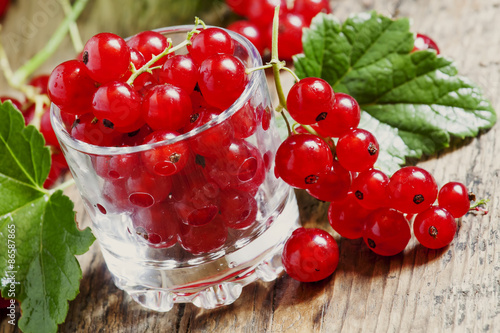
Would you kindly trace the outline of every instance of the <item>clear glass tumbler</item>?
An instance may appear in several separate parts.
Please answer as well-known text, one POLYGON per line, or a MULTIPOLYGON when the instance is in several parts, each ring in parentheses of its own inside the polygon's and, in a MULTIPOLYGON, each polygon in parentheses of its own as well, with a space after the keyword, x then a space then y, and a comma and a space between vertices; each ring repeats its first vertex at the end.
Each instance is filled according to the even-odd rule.
MULTIPOLYGON (((280 142, 264 71, 250 73, 249 82, 239 99, 219 116, 202 126, 168 141, 131 147, 100 147, 76 140, 69 135, 57 107, 52 106, 51 121, 92 223, 91 227, 116 285, 145 307, 158 311, 169 311, 175 303, 190 302, 202 308, 213 308, 232 303, 241 293, 242 287, 256 280, 271 281, 283 270, 280 257, 283 244, 289 234, 298 227, 298 209, 293 189, 274 175, 274 157, 280 142), (168 154, 177 145, 186 145, 193 148, 191 159, 182 171, 169 176, 158 175, 143 165, 142 159, 149 154, 168 154)), ((249 41, 237 34, 228 31, 235 42, 235 54, 248 68, 262 66, 260 55, 249 41)), ((156 30, 177 43, 184 39, 193 26, 178 26, 156 30)), ((168 157, 175 159, 175 153, 168 157)))

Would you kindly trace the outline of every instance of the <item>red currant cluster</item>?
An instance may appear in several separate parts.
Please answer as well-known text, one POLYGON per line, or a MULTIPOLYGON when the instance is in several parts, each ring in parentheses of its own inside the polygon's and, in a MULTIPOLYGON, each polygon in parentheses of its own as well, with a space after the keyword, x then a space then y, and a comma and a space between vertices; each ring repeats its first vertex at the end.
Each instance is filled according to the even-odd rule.
MULTIPOLYGON (((317 199, 330 202, 328 217, 331 227, 341 236, 351 239, 362 238, 372 251, 381 255, 390 256, 402 252, 411 239, 411 222, 413 218, 413 233, 418 241, 425 247, 436 249, 446 246, 453 240, 457 228, 456 219, 466 214, 470 207, 469 193, 463 184, 452 182, 445 184, 438 193, 438 187, 432 175, 421 167, 409 166, 401 168, 390 177, 373 166, 378 157, 379 145, 373 134, 357 127, 360 121, 360 107, 354 98, 342 93, 335 93, 327 82, 318 78, 306 78, 299 81, 291 88, 286 101, 289 114, 301 126, 281 144, 277 152, 275 173, 290 185, 304 190, 317 199)), ((338 249, 332 236, 318 229, 300 230, 292 234, 283 251, 283 264, 289 275, 301 281, 316 281, 327 277, 334 271, 338 261, 338 249), (326 244, 332 244, 330 251, 326 248, 326 244)))
POLYGON ((86 43, 81 60, 69 60, 57 66, 53 71, 49 80, 49 94, 51 101, 61 109, 62 114, 68 114, 78 117, 70 133, 76 138, 98 146, 119 146, 127 143, 140 144, 144 143, 144 137, 129 139, 137 131, 145 132, 162 131, 184 133, 210 120, 209 114, 219 114, 236 100, 244 89, 247 79, 244 65, 233 55, 234 47, 233 41, 227 32, 218 28, 207 28, 193 35, 187 46, 188 53, 176 55, 172 43, 163 35, 154 31, 144 31, 134 36, 127 41, 112 33, 101 33, 94 36, 86 43))
POLYGON ((8 9, 10 4, 10 0, 0 0, 0 18, 2 18, 4 16, 8 9))
POLYGON ((436 52, 436 54, 439 54, 440 52, 439 48, 435 42, 435 41, 426 35, 420 33, 416 35, 413 52, 421 50, 428 50, 428 49, 437 51, 436 52))
POLYGON ((103 180, 103 195, 107 202, 96 206, 104 215, 110 210, 130 213, 136 233, 145 238, 149 246, 156 248, 170 248, 178 242, 188 252, 196 255, 217 251, 228 241, 228 229, 246 230, 256 221, 257 207, 255 196, 269 168, 270 158, 246 139, 260 128, 265 131, 269 128, 270 115, 262 105, 255 106, 249 101, 227 119, 202 131, 198 129, 216 118, 237 100, 249 80, 243 62, 234 55, 236 43, 227 32, 219 28, 205 28, 190 32, 185 41, 175 46, 163 35, 154 31, 141 32, 126 41, 117 35, 106 33, 95 34, 85 45, 81 60, 70 60, 56 66, 49 79, 49 96, 61 113, 73 116, 73 124, 67 124, 72 137, 93 145, 122 147, 142 145, 151 145, 150 149, 131 154, 91 156, 94 169, 103 180), (187 140, 174 140, 185 133, 193 133, 187 140), (175 141, 167 145, 154 145, 165 140, 175 141))
POLYGON ((278 33, 278 47, 280 59, 290 60, 294 54, 302 53, 302 30, 310 25, 312 18, 320 12, 330 13, 329 0, 294 0, 292 9, 286 5, 291 1, 283 0, 255 0, 251 1, 241 0, 226 0, 226 3, 233 12, 246 18, 235 22, 229 25, 228 29, 236 32, 244 36, 252 42, 263 56, 266 49, 271 51, 273 13, 276 6, 280 5, 280 27, 278 33))

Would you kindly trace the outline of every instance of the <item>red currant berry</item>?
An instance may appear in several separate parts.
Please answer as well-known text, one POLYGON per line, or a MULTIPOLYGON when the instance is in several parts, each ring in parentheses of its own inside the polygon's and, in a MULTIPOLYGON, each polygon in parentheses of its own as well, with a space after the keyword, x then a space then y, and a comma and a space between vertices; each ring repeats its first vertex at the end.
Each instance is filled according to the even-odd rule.
MULTIPOLYGON (((0 18, 2 18, 4 16, 8 9, 10 4, 10 0, 1 0, 0 3, 0 18)), ((0 295, 0 300, 2 300, 1 296, 0 295)))
POLYGON ((167 204, 161 203, 151 206, 153 207, 138 209, 132 216, 133 224, 136 234, 137 234, 145 239, 151 247, 160 248, 168 248, 174 246, 177 242, 177 233, 179 221, 173 209, 167 204))
POLYGON ((50 75, 42 74, 43 75, 38 75, 34 77, 29 81, 29 85, 30 85, 37 88, 39 94, 48 94, 48 82, 50 75))
POLYGON ((361 206, 367 209, 374 209, 387 206, 387 186, 389 182, 389 178, 386 174, 379 170, 373 169, 369 169, 360 173, 352 182, 351 190, 361 206))
POLYGON ((49 145, 59 148, 60 146, 57 138, 52 126, 50 119, 50 111, 47 107, 41 117, 40 128, 40 132, 44 137, 46 144, 49 145))
POLYGON ((403 251, 406 247, 411 237, 411 233, 409 224, 403 213, 400 212, 391 208, 379 208, 370 214, 365 225, 363 232, 363 237, 364 241, 372 251, 380 255, 389 256, 395 255, 403 251))
POLYGON ((219 207, 215 203, 211 203, 207 202, 206 205, 197 208, 193 203, 189 201, 183 202, 177 202, 173 205, 182 222, 188 225, 193 226, 200 226, 205 225, 211 222, 217 215, 219 211, 219 207))
POLYGON ((129 200, 129 196, 126 189, 126 180, 122 179, 116 180, 105 180, 102 188, 103 198, 105 199, 107 208, 106 211, 108 210, 120 213, 133 211, 137 206, 132 205, 129 200))
POLYGON ((145 170, 141 170, 133 173, 132 176, 126 179, 126 192, 128 195, 128 199, 131 204, 137 207, 147 208, 152 206, 157 203, 164 201, 170 193, 172 186, 172 180, 168 177, 164 177, 154 176, 150 174, 145 170))
MULTIPOLYGON (((148 72, 144 72, 137 77, 136 77, 132 84, 131 84, 134 90, 141 92, 147 88, 158 83, 152 74, 148 72)), ((130 48, 130 60, 136 69, 139 69, 147 63, 144 57, 139 51, 134 48, 130 48)), ((125 82, 129 79, 133 72, 130 69, 120 80, 125 82)))
MULTIPOLYGON (((280 59, 291 60, 292 56, 303 52, 302 42, 302 34, 303 28, 307 27, 303 17, 300 15, 289 13, 280 16, 280 22, 278 32, 278 50, 280 59)), ((272 25, 270 29, 272 37, 272 25)), ((271 49, 271 44, 267 46, 271 49)), ((272 38, 268 39, 272 41, 272 38)))
POLYGON ((316 136, 311 134, 297 134, 289 137, 283 141, 277 151, 275 160, 277 173, 285 182, 294 187, 305 189, 313 188, 325 178, 332 168, 333 158, 330 148, 323 140, 316 136))
POLYGON ((121 142, 122 146, 135 146, 142 145, 146 137, 154 131, 147 125, 143 125, 141 128, 135 131, 127 133, 122 136, 121 142))
POLYGON ((258 108, 262 108, 262 120, 261 125, 263 130, 266 131, 270 128, 271 121, 272 117, 272 109, 268 106, 264 108, 262 105, 259 105, 258 108))
POLYGON ((93 165, 95 170, 98 175, 105 179, 112 180, 124 179, 130 177, 136 169, 137 166, 140 161, 138 154, 123 154, 121 155, 112 155, 108 156, 104 155, 97 155, 93 160, 93 165))
POLYGON ((254 0, 252 1, 248 1, 247 14, 248 18, 253 22, 260 26, 267 26, 272 23, 274 14, 274 10, 276 6, 280 5, 281 16, 284 14, 287 7, 286 4, 286 0, 254 0))
POLYGON ((449 182, 442 186, 438 194, 438 200, 439 206, 447 210, 455 218, 459 218, 465 215, 469 211, 470 207, 470 202, 469 193, 466 188, 464 184, 457 182, 449 182))
POLYGON ((292 234, 285 243, 282 255, 282 263, 287 274, 294 279, 301 282, 314 282, 324 279, 332 274, 337 267, 339 259, 339 252, 337 244, 334 238, 328 232, 315 228, 298 228, 292 234))
POLYGON ((330 5, 328 0, 295 0, 293 7, 293 12, 300 15, 304 16, 305 24, 309 27, 310 23, 314 16, 321 12, 326 13, 331 13, 330 5))
POLYGON ((343 167, 350 171, 361 172, 370 168, 373 166, 377 159, 379 154, 379 145, 373 134, 365 130, 357 128, 359 129, 350 129, 345 135, 340 138, 337 144, 336 151, 338 160, 343 167))
POLYGON ((54 149, 53 148, 51 158, 52 156, 52 164, 53 164, 64 170, 70 169, 64 155, 61 151, 57 149, 54 149))
POLYGON ((247 38, 256 48, 261 55, 263 55, 265 48, 265 40, 263 35, 261 31, 257 25, 249 21, 244 20, 240 20, 232 23, 227 28, 227 29, 235 32, 247 38))
MULTIPOLYGON (((0 296, 0 309, 4 309, 8 307, 8 306, 12 304, 10 300, 9 299, 5 299, 1 297, 1 293, 0 296)), ((3 14, 1 5, 2 6, 3 5, 0 1, 0 18, 3 14)), ((6 3, 8 4, 8 0, 6 3)))
MULTIPOLYGON (((221 149, 228 147, 231 143, 234 135, 232 124, 228 120, 221 123, 210 127, 190 138, 189 142, 192 149, 196 154, 209 157, 216 156, 221 154, 221 149)), ((200 114, 198 114, 196 119, 192 118, 193 122, 182 130, 188 132, 194 129, 202 126, 218 117, 220 110, 215 108, 207 108, 200 114)))
POLYGON ((214 182, 206 179, 199 168, 193 167, 189 173, 184 172, 174 177, 171 197, 174 203, 173 205, 177 212, 183 223, 194 226, 200 226, 211 222, 219 213, 219 197, 220 189, 214 182))
POLYGON ((322 180, 321 182, 310 188, 306 190, 310 195, 319 200, 330 202, 342 200, 346 198, 351 185, 351 173, 343 168, 337 160, 333 160, 332 167, 322 180))
POLYGON ((244 106, 230 117, 229 122, 231 123, 234 130, 234 137, 236 138, 243 139, 248 137, 255 133, 257 129, 259 118, 258 110, 251 105, 249 100, 244 106))
POLYGON ((416 214, 422 212, 433 204, 437 198, 438 188, 433 176, 427 171, 419 167, 411 166, 404 167, 394 173, 391 177, 387 188, 391 206, 396 209, 407 214, 416 214))
POLYGON ((235 13, 242 16, 247 16, 248 12, 248 3, 250 3, 246 0, 225 0, 226 3, 229 8, 235 13))
POLYGON ((87 66, 90 78, 100 83, 104 83, 117 80, 121 77, 128 71, 130 62, 130 51, 124 39, 112 33, 103 32, 93 36, 93 37, 88 40, 84 47, 83 54, 83 63, 87 66))
POLYGON ((350 239, 354 239, 361 238, 363 234, 363 230, 368 217, 372 211, 364 208, 360 205, 352 192, 350 192, 344 200, 336 201, 331 203, 328 210, 328 219, 331 226, 340 236, 350 239))
POLYGON ((108 121, 109 125, 114 127, 121 132, 129 132, 137 130, 144 124, 141 113, 142 98, 133 88, 124 82, 117 81, 113 81, 101 85, 94 94, 92 105, 94 115, 103 122, 108 121), (122 128, 126 130, 119 130, 122 128))
POLYGON ((161 71, 159 73, 159 79, 160 83, 169 83, 182 89, 189 94, 194 90, 198 80, 198 66, 194 62, 192 58, 189 54, 184 55, 177 55, 167 60, 162 67, 161 71))
POLYGON ((25 125, 27 125, 30 123, 34 116, 35 110, 35 103, 31 104, 28 108, 24 107, 20 101, 14 98, 7 96, 0 96, 0 102, 3 103, 6 101, 10 101, 14 107, 22 113, 25 121, 25 125))
POLYGON ((223 54, 218 54, 208 58, 200 65, 200 77, 198 82, 201 92, 205 99, 209 104, 222 110, 226 109, 236 101, 244 90, 248 80, 243 63, 237 58, 231 55, 223 54))
POLYGON ((348 133, 349 129, 355 128, 359 125, 361 114, 360 108, 355 99, 348 95, 343 93, 335 93, 335 101, 333 105, 333 109, 324 120, 318 122, 317 125, 322 136, 329 137, 340 137, 348 133))
POLYGON ((457 225, 453 216, 444 208, 437 206, 432 206, 416 216, 413 225, 414 234, 419 243, 424 246, 431 249, 438 249, 446 246, 451 243, 455 235, 457 229, 457 225))
POLYGON ((62 163, 60 162, 61 156, 64 160, 64 156, 63 156, 60 152, 51 154, 51 164, 50 168, 49 173, 43 185, 44 188, 47 189, 52 188, 58 180, 62 174, 67 168, 67 164, 62 163))
POLYGON ((16 108, 20 111, 22 112, 22 103, 17 99, 11 97, 5 96, 0 96, 0 102, 3 103, 6 101, 10 101, 13 105, 16 108))
POLYGON ((211 221, 205 225, 197 226, 192 226, 182 223, 180 224, 179 233, 179 242, 182 248, 194 255, 199 255, 214 252, 222 248, 227 240, 228 231, 226 226, 220 217, 216 217, 211 221))
POLYGON ((154 130, 165 130, 176 131, 184 127, 189 123, 192 110, 191 100, 188 94, 183 90, 170 84, 162 84, 151 88, 145 97, 142 106, 142 115, 147 124, 154 130))
MULTIPOLYGON (((169 176, 180 172, 186 165, 189 159, 190 151, 188 144, 184 141, 180 141, 170 144, 166 143, 163 145, 146 150, 141 153, 141 158, 143 163, 150 172, 162 176, 169 176)), ((163 141, 174 140, 179 134, 176 132, 164 130, 162 131, 155 131, 146 137, 143 143, 146 144, 152 144, 163 141)))
POLYGON ((246 229, 254 223, 256 219, 258 209, 257 202, 254 197, 249 194, 249 193, 232 189, 228 189, 221 192, 219 202, 219 211, 221 217, 229 228, 243 230, 241 229, 246 229))
POLYGON ((234 49, 234 43, 230 35, 224 30, 220 28, 213 27, 204 29, 198 34, 193 35, 191 39, 192 44, 187 46, 189 53, 196 64, 201 64, 206 59, 214 55, 221 54, 233 55, 234 49))
POLYGON ((71 136, 76 139, 93 145, 102 146, 120 146, 123 134, 108 126, 103 121, 99 121, 92 113, 86 113, 75 120, 71 129, 71 136))
POLYGON ((327 118, 329 113, 333 110, 333 106, 335 101, 335 95, 331 86, 324 80, 319 78, 309 77, 310 78, 305 78, 294 84, 290 90, 287 97, 287 108, 292 118, 297 122, 304 125, 313 124, 327 118))
POLYGON ((64 112, 76 115, 80 115, 90 111, 93 95, 96 89, 95 81, 90 78, 87 68, 82 62, 75 60, 69 60, 58 65, 51 73, 48 83, 48 94, 52 102, 55 104, 64 112))
POLYGON ((227 148, 214 157, 206 157, 204 164, 204 171, 208 178, 215 182, 221 189, 232 188, 248 192, 253 194, 257 192, 258 188, 263 182, 265 178, 265 166, 260 152, 255 146, 244 140, 233 140, 227 148))
MULTIPOLYGON (((163 52, 166 48, 172 46, 169 42, 166 37, 159 33, 154 31, 144 31, 137 34, 131 38, 127 41, 127 45, 131 48, 135 48, 137 50, 143 55, 146 62, 150 61, 153 57, 163 52)), ((169 53, 154 63, 153 66, 159 66, 163 65, 166 60, 174 55, 173 53, 169 53)))
POLYGON ((431 49, 436 51, 436 55, 437 54, 441 53, 436 43, 429 37, 423 34, 417 34, 412 52, 423 50, 431 49))

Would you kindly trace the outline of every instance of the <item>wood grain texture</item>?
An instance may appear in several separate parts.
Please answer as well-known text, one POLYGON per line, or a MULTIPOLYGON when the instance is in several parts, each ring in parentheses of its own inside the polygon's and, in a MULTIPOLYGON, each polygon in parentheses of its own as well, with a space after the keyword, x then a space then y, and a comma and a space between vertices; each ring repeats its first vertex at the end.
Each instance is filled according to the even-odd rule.
MULTIPOLYGON (((480 197, 490 198, 489 214, 484 216, 469 214, 462 219, 458 233, 450 246, 441 250, 429 250, 419 246, 414 239, 404 253, 388 258, 375 255, 366 248, 361 240, 343 240, 331 230, 326 219, 327 204, 311 199, 305 192, 297 191, 302 223, 306 226, 318 226, 336 235, 340 249, 340 263, 334 275, 322 282, 305 284, 297 282, 284 275, 270 283, 255 283, 244 288, 241 297, 232 305, 216 310, 201 310, 192 305, 176 305, 169 313, 155 313, 142 308, 114 286, 96 243, 87 254, 79 257, 83 272, 80 293, 71 304, 66 322, 59 327, 61 332, 301 332, 500 332, 500 233, 499 220, 500 174, 500 138, 497 125, 487 133, 441 152, 418 164, 433 173, 439 184, 454 180, 465 182, 480 197)), ((434 38, 445 55, 455 59, 460 73, 470 78, 481 87, 496 109, 500 111, 500 0, 357 0, 332 0, 335 15, 343 20, 350 14, 373 9, 387 15, 412 17, 412 31, 428 34, 434 38)), ((7 17, 2 35, 3 40, 8 32, 19 32, 16 17, 32 18, 43 1, 18 1, 7 17)), ((17 66, 30 57, 50 33, 42 26, 37 37, 19 45, 12 65, 17 66)), ((96 25, 105 30, 106 21, 94 22, 90 14, 80 24, 84 38, 91 36, 96 25)), ((85 224, 89 222, 75 188, 67 192, 76 203, 78 220, 85 224)), ((63 51, 39 70, 45 72, 70 55, 71 51, 63 51)), ((1 317, 0 333, 19 332, 1 317)), ((59 8, 51 21, 62 16, 59 8)), ((0 81, 1 92, 7 89, 4 81, 0 81)))

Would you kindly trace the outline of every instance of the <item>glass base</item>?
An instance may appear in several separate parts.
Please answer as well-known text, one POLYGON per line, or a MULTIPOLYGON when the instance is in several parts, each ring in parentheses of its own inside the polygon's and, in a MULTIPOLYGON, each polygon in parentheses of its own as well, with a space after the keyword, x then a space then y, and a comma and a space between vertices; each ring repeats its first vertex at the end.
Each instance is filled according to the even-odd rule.
POLYGON ((163 266, 158 262, 152 262, 132 263, 128 260, 114 255, 101 246, 103 255, 117 287, 125 291, 137 302, 143 306, 154 311, 165 312, 170 311, 175 303, 191 303, 199 307, 207 309, 215 308, 233 303, 240 296, 243 287, 257 280, 270 281, 276 279, 283 270, 281 259, 281 253, 285 242, 288 237, 299 225, 299 218, 297 202, 292 189, 281 212, 267 229, 261 234, 242 248, 213 260, 199 263, 185 267, 173 267, 163 266))

